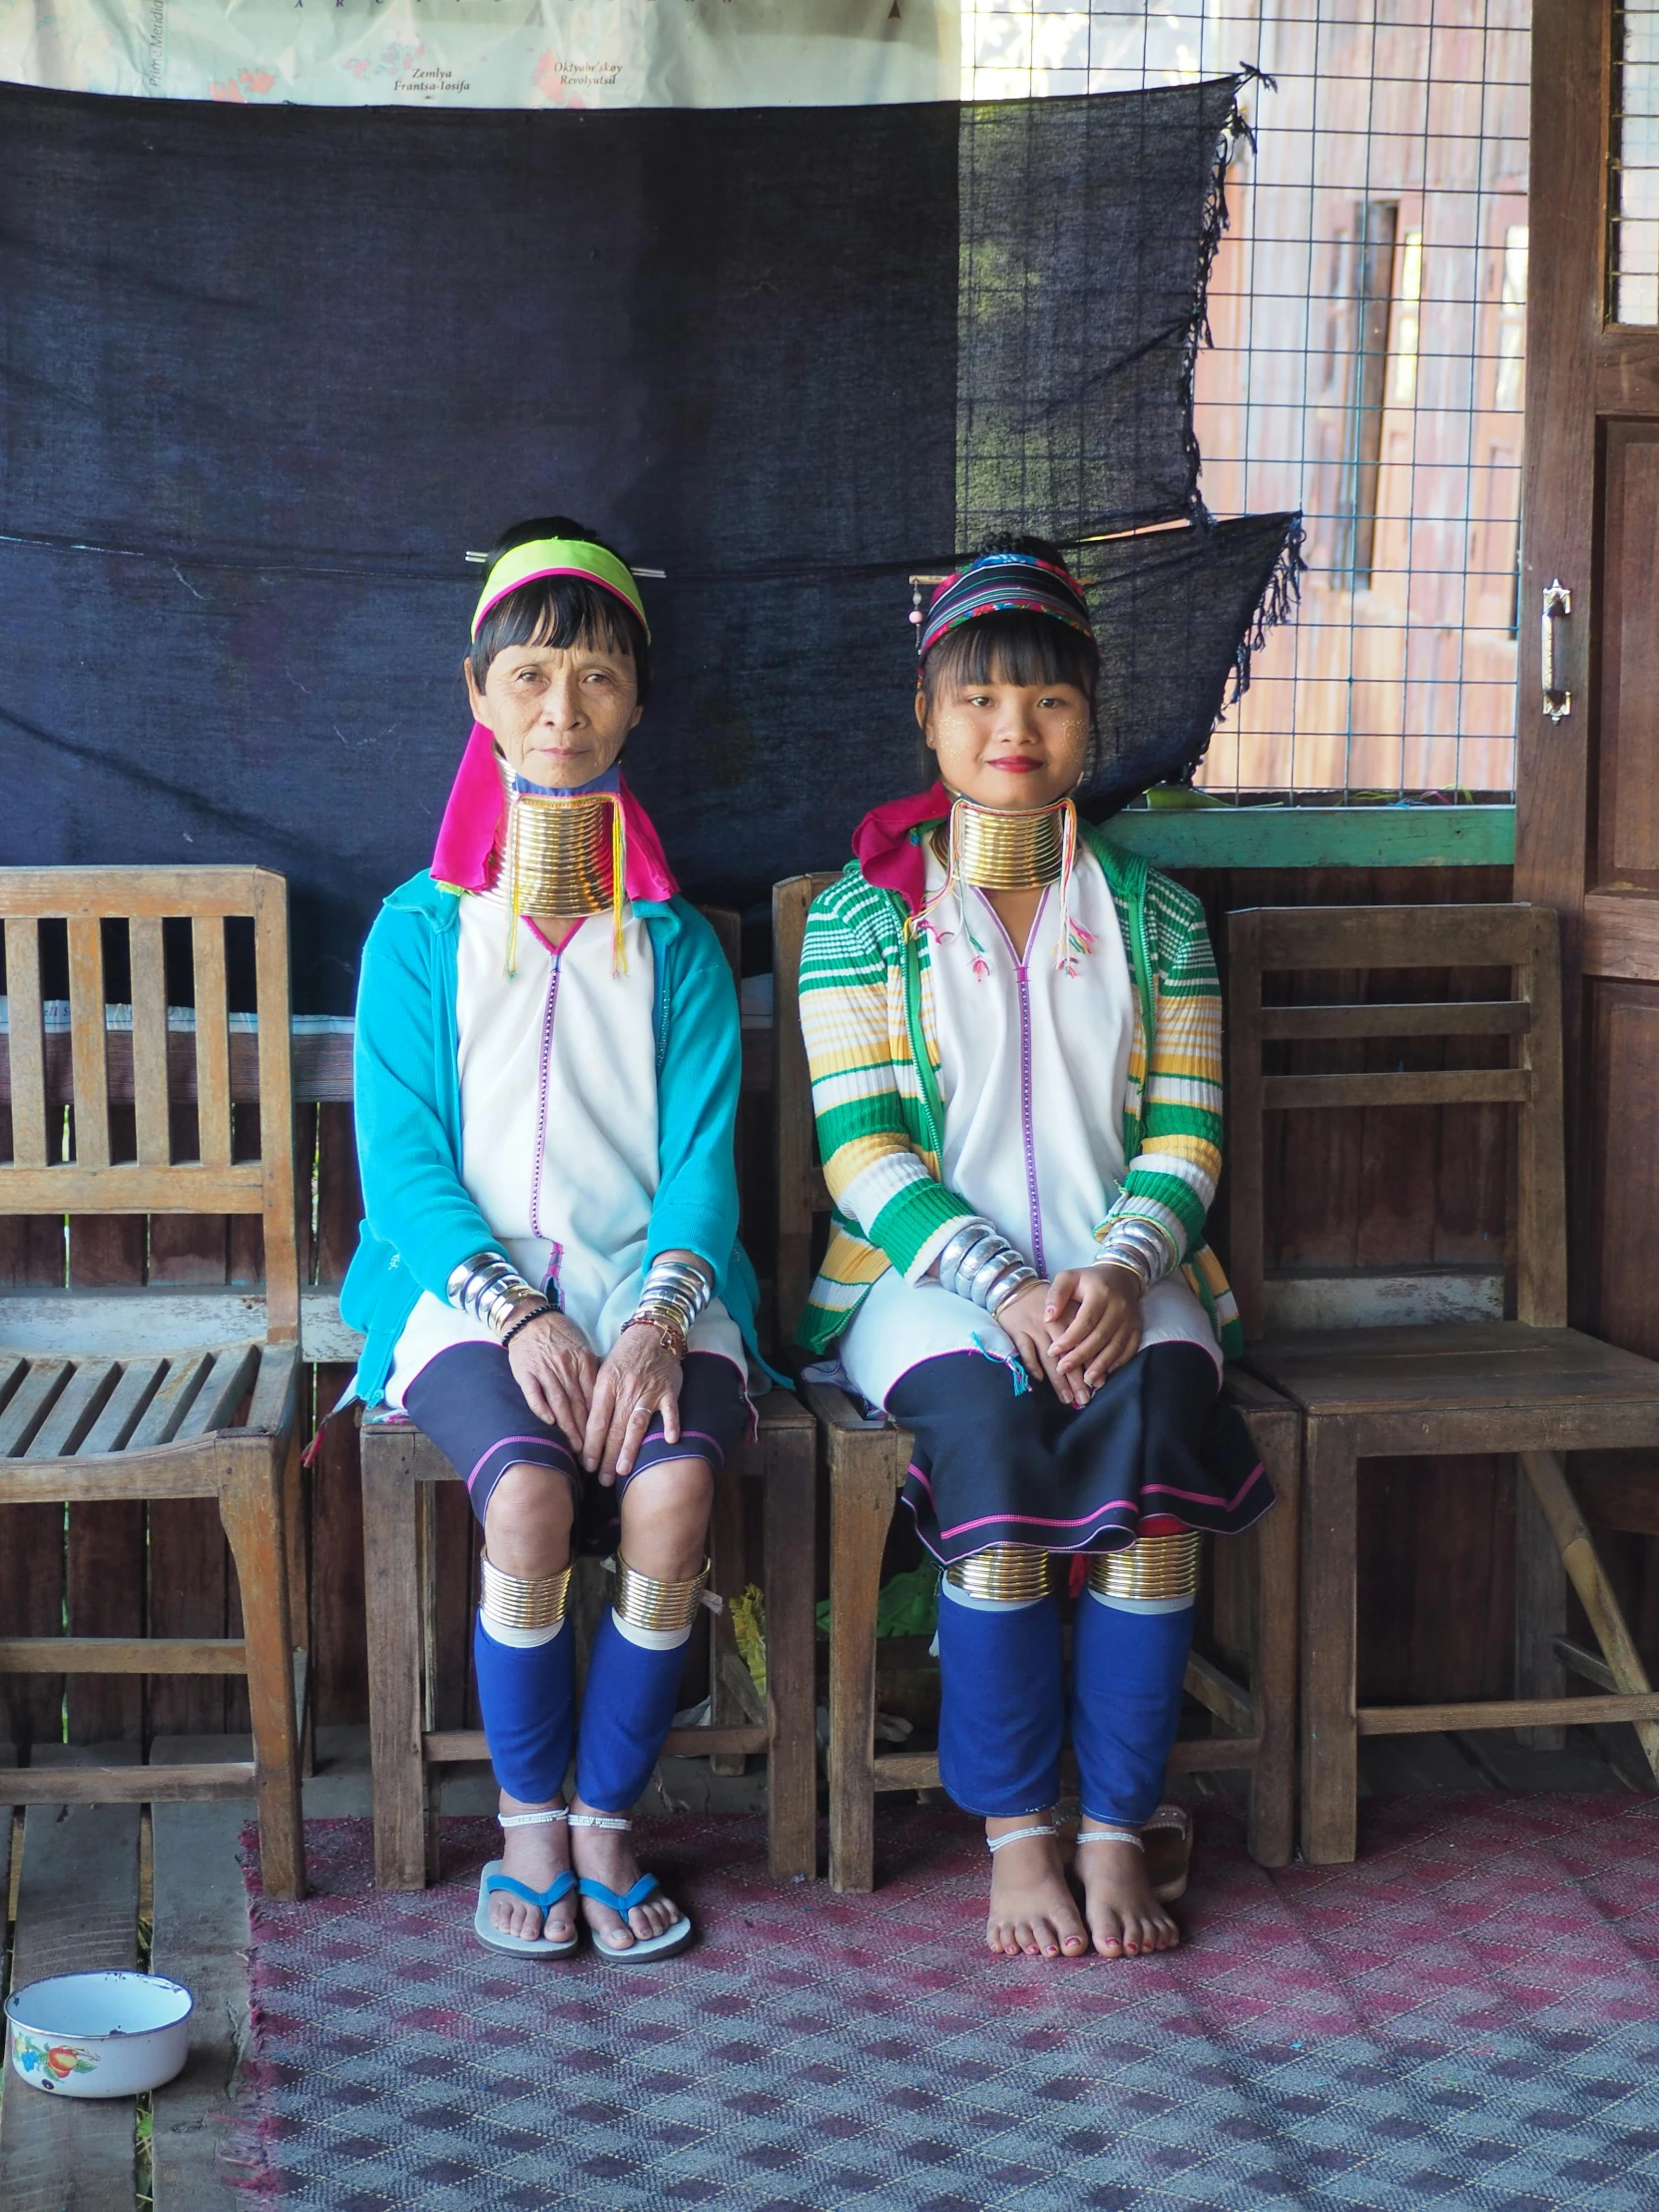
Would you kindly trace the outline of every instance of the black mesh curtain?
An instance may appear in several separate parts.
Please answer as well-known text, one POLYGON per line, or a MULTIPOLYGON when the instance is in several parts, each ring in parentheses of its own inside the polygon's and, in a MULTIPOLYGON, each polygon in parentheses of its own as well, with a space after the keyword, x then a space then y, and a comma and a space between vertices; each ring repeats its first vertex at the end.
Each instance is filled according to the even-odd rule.
MULTIPOLYGON (((1185 380, 1216 210, 1215 155, 1234 97, 1227 84, 1008 106, 518 114, 236 108, 0 90, 0 750, 8 796, 0 846, 4 861, 265 860, 291 878, 298 1006, 347 1008, 358 943, 380 895, 425 862, 468 722, 458 671, 476 579, 461 557, 516 517, 556 509, 580 515, 670 581, 646 587, 660 654, 659 688, 629 758, 689 891, 745 903, 785 872, 838 862, 861 808, 913 784, 908 569, 939 567, 974 529, 1012 520, 1065 537, 1192 511, 1196 463, 1185 380)), ((1113 758, 1155 736, 1170 759, 1196 757, 1285 530, 1181 532, 1189 586, 1151 606, 1131 549, 1093 560, 1121 585, 1096 594, 1134 685, 1104 716, 1113 758)))

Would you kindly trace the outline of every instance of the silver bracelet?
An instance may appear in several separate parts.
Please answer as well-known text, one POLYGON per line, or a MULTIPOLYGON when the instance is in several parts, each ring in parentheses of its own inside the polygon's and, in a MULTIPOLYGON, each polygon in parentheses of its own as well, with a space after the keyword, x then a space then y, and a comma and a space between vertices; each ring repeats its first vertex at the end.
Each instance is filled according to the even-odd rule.
POLYGON ((1002 1272, 989 1286, 983 1303, 991 1318, 998 1318, 1001 1312, 1026 1286, 1039 1280, 1034 1268, 1016 1258, 1016 1264, 1002 1272))
POLYGON ((633 1319, 670 1323, 682 1339, 688 1338, 697 1319, 707 1307, 714 1292, 709 1277, 699 1263, 659 1257, 647 1270, 633 1319))
POLYGON ((1137 1275, 1143 1291, 1166 1278, 1179 1263, 1179 1256, 1166 1232, 1143 1217, 1124 1215, 1111 1222, 1094 1266, 1113 1265, 1137 1275))
POLYGON ((1035 1271, 990 1222, 976 1217, 958 1230, 941 1250, 936 1265, 940 1287, 966 1299, 993 1315, 1027 1284, 1037 1280, 1035 1271))
POLYGON ((455 1268, 448 1279, 445 1290, 450 1305, 500 1337, 509 1325, 515 1308, 522 1302, 542 1296, 501 1253, 486 1251, 475 1255, 455 1268))

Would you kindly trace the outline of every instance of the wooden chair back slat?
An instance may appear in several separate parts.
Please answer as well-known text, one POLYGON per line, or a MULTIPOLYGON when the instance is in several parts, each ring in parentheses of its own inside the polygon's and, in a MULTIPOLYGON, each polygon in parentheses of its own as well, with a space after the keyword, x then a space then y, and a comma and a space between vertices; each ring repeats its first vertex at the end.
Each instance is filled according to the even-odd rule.
POLYGON ((285 882, 264 868, 0 868, 0 921, 5 933, 9 1019, 4 1053, 13 1124, 13 1156, 0 1164, 0 1215, 260 1215, 264 1223, 268 1332, 277 1342, 298 1339, 298 1290, 285 882), (227 924, 233 918, 253 922, 258 1033, 246 1036, 244 1094, 260 1107, 257 1157, 235 1160, 227 924), (195 976, 194 1036, 169 1034, 164 923, 189 919, 195 976), (66 925, 69 960, 69 1035, 46 1037, 40 921, 60 919, 66 925), (102 931, 106 921, 125 925, 131 966, 131 1031, 110 1028, 102 931), (171 1109, 193 1090, 180 1076, 187 1052, 193 1055, 200 1136, 195 1159, 174 1160, 171 1109), (117 1093, 133 1101, 137 1158, 112 1159, 110 1106, 117 1093), (64 1163, 59 1138, 66 1072, 75 1125, 73 1159, 64 1163))
POLYGON ((1261 908, 1260 965, 1269 971, 1516 966, 1530 960, 1534 938, 1530 907, 1496 904, 1477 906, 1405 906, 1261 908))
POLYGON ((137 1156, 140 1165, 161 1167, 171 1164, 171 1140, 166 983, 162 918, 158 916, 136 916, 129 921, 129 937, 132 1003, 132 1074, 137 1156))
POLYGON ((1251 908, 1229 916, 1228 1049, 1228 1168, 1231 1197, 1230 1275, 1248 1339, 1260 1339, 1266 1328, 1264 1116, 1271 1111, 1495 1103, 1516 1110, 1519 1192, 1514 1229, 1517 1319, 1536 1327, 1564 1327, 1566 1310, 1558 923, 1553 910, 1528 905, 1440 907, 1251 908), (1263 979, 1268 972, 1398 969, 1412 967, 1443 971, 1507 967, 1514 991, 1511 1000, 1436 998, 1410 1005, 1280 1006, 1264 1004, 1263 979), (1495 1035, 1512 1038, 1510 1067, 1267 1075, 1262 1067, 1264 1042, 1495 1035))
POLYGON ((54 1145, 49 1156, 46 1099, 44 1014, 40 966, 39 925, 35 917, 15 916, 4 921, 8 1000, 8 1051, 14 1158, 19 1165, 43 1168, 60 1148, 54 1145))
POLYGON ((809 1067, 800 1018, 799 993, 801 961, 807 915, 813 900, 837 877, 831 872, 797 875, 775 885, 773 899, 774 975, 774 1089, 778 1191, 777 1343, 789 1344, 812 1286, 814 1215, 828 1210, 830 1203, 819 1160, 809 1067))
POLYGON ((197 916, 193 922, 193 957, 195 973, 198 1140, 198 1156, 204 1167, 230 1166, 232 1155, 230 1045, 225 924, 223 916, 197 916))
POLYGON ((1301 1006, 1270 1005, 1262 1007, 1261 1034, 1264 1040, 1295 1041, 1524 1033, 1531 1023, 1531 1007, 1524 1002, 1499 1000, 1367 1005, 1328 1004, 1301 1006))
POLYGON ((82 1170, 107 1168, 111 1160, 107 1068, 107 1026, 101 920, 95 916, 75 916, 68 923, 69 984, 74 1108, 74 1158, 82 1170))
POLYGON ((1520 1041, 1519 1058, 1530 1079, 1530 1095, 1519 1116, 1516 1228, 1516 1319, 1537 1328, 1565 1328, 1568 1311, 1559 927, 1553 909, 1530 908, 1533 930, 1530 959, 1517 964, 1516 986, 1533 1007, 1533 1021, 1520 1041))
MULTIPOLYGON (((256 981, 260 1012, 259 1034, 261 1151, 265 1161, 293 1161, 293 1138, 290 1042, 290 1013, 285 880, 274 874, 264 874, 255 885, 256 981)), ((267 1335, 274 1342, 297 1341, 299 1329, 297 1223, 291 1174, 284 1186, 267 1182, 264 1215, 267 1293, 267 1335)), ((228 1105, 230 1094, 229 1033, 226 1029, 225 1091, 228 1105)))
POLYGON ((1275 1075, 1263 1078, 1262 1105, 1270 1111, 1339 1107, 1417 1106, 1471 1103, 1528 1104, 1532 1095, 1532 1078, 1524 1068, 1275 1075))

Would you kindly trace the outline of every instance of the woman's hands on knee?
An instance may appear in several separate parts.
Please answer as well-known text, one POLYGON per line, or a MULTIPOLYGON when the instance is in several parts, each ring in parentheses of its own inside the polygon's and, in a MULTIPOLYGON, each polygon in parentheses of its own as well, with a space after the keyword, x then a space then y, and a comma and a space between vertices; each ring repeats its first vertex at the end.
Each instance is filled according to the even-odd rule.
POLYGON ((1108 1264, 1061 1272, 1049 1286, 1044 1317, 1050 1332, 1048 1356, 1068 1386, 1059 1393, 1073 1404, 1083 1404, 1109 1374, 1126 1365, 1139 1349, 1142 1331, 1140 1278, 1130 1269, 1108 1264))
POLYGON ((511 1371, 534 1414, 558 1427, 569 1442, 575 1445, 587 1429, 599 1364, 580 1329, 563 1314, 552 1311, 520 1330, 507 1348, 511 1371))
POLYGON ((662 1413, 666 1441, 676 1443, 680 1436, 678 1405, 683 1370, 654 1328, 626 1327, 600 1368, 593 1388, 582 1448, 583 1465, 607 1486, 630 1474, 653 1417, 662 1413))
POLYGON ((1045 1378, 1065 1404, 1086 1403, 1086 1393, 1058 1365, 1051 1346, 1056 1333, 1050 1316, 1054 1306, 1054 1286, 1040 1280, 1026 1284, 1000 1308, 995 1317, 998 1326, 1012 1339, 1021 1360, 1033 1380, 1045 1378))

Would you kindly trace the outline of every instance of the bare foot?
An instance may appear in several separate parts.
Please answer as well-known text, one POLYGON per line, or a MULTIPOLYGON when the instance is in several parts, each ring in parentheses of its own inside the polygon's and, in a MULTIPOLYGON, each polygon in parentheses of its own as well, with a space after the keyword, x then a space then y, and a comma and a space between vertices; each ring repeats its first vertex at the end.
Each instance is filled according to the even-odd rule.
POLYGON ((1090 1831, 1086 1824, 1080 1833, 1074 1864, 1084 1889, 1086 1915, 1095 1949, 1103 1957, 1116 1958, 1172 1949, 1180 1943, 1180 1931, 1166 1908, 1154 1898, 1142 1849, 1120 1840, 1083 1844, 1090 1831))
MULTIPOLYGON (((1075 1957, 1086 1953, 1087 1938, 1063 1870, 1056 1836, 1029 1837, 1002 1847, 992 1857, 992 1885, 985 1942, 994 1954, 1075 1957)), ((1049 1815, 987 1820, 987 1839, 1052 1820, 1049 1815)))
MULTIPOLYGON (((580 1877, 600 1882, 617 1894, 626 1894, 640 1878, 642 1873, 627 1830, 581 1828, 572 1832, 573 1862, 580 1877)), ((626 1924, 615 1912, 597 1900, 582 1898, 582 1910, 597 1941, 619 1951, 664 1933, 682 1918, 678 1907, 661 1889, 628 1914, 626 1924)), ((573 1799, 572 1811, 586 1813, 599 1811, 578 1798, 573 1799)))
MULTIPOLYGON (((538 1893, 545 1891, 570 1864, 570 1846, 564 1821, 503 1831, 502 1872, 538 1893)), ((495 1891, 489 1899, 489 1921, 498 1931, 525 1939, 567 1940, 577 1933, 571 1896, 553 1905, 545 1920, 540 1910, 509 1892, 495 1891)), ((546 1810, 561 1803, 558 1799, 539 1806, 519 1802, 502 1790, 499 1800, 500 1813, 510 1815, 546 1810)))

